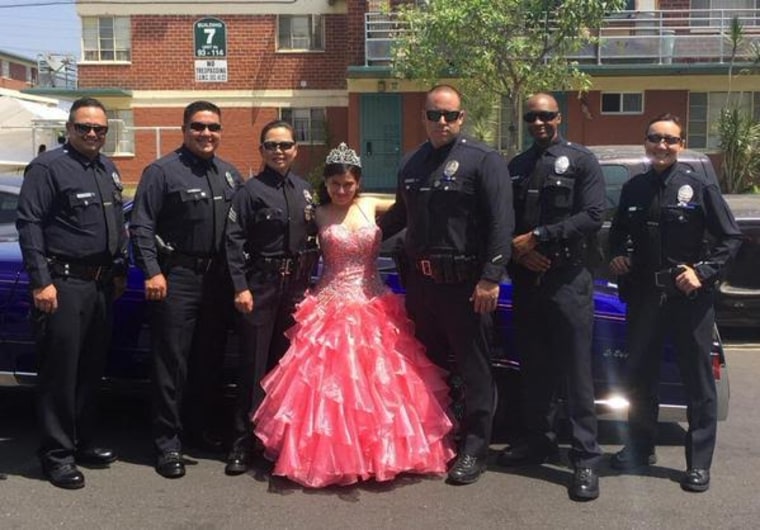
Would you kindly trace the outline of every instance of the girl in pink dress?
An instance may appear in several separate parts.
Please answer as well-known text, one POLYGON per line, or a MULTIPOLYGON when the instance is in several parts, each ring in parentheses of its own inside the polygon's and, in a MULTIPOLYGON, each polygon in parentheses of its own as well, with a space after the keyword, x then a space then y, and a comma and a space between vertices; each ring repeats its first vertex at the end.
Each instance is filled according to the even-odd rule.
POLYGON ((294 316, 296 323, 287 333, 292 345, 276 367, 261 381, 267 396, 253 417, 254 431, 265 447, 265 455, 275 462, 273 472, 308 487, 351 484, 363 480, 390 481, 400 473, 445 474, 448 461, 455 456, 449 434, 453 426, 446 412, 449 402, 445 373, 426 357, 423 345, 415 339, 413 325, 406 315, 402 299, 385 286, 375 265, 382 237, 374 215, 390 206, 377 199, 357 197, 362 165, 355 152, 342 143, 327 156, 323 189, 316 215, 324 264, 321 280, 297 308, 294 316))

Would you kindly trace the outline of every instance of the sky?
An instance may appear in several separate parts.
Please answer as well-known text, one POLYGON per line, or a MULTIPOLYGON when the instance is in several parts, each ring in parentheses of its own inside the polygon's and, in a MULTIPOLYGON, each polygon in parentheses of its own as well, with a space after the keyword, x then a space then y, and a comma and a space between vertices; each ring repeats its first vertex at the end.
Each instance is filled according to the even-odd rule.
POLYGON ((32 59, 36 59, 39 53, 46 54, 73 55, 76 60, 80 59, 81 26, 76 12, 74 0, 0 0, 0 17, 3 21, 3 26, 0 32, 0 50, 32 59), (34 4, 49 4, 39 6, 34 4))

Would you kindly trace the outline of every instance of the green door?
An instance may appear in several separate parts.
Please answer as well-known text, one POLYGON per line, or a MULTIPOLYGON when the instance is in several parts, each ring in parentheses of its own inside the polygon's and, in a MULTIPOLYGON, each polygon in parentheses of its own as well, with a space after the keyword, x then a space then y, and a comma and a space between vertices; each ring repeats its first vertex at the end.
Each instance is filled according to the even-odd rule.
POLYGON ((368 191, 395 191, 396 185, 396 174, 401 155, 401 96, 397 94, 362 94, 360 99, 361 139, 362 178, 363 188, 368 191))

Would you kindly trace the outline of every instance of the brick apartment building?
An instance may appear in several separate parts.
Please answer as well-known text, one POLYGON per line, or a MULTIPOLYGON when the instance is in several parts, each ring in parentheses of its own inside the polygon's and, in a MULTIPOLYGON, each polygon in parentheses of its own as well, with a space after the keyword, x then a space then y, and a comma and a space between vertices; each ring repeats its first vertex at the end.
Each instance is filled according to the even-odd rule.
MULTIPOLYGON (((383 5, 397 0, 311 0, 228 2, 211 0, 176 3, 136 4, 89 1, 76 4, 83 28, 83 55, 79 64, 79 89, 73 95, 90 94, 101 98, 111 111, 112 127, 106 151, 113 153, 127 181, 137 181, 144 165, 180 144, 181 109, 193 99, 209 99, 222 107, 224 130, 220 155, 232 161, 245 175, 257 172, 262 164, 257 150, 260 128, 270 119, 283 118, 295 123, 300 147, 297 169, 304 175, 317 168, 328 148, 344 140, 362 152, 366 188, 391 189, 395 182, 394 171, 401 154, 424 140, 419 116, 425 87, 392 78, 388 62, 394 15, 382 12, 383 5)), ((718 148, 715 121, 727 97, 729 52, 725 43, 731 16, 741 17, 749 43, 760 39, 760 8, 758 0, 629 0, 626 11, 611 17, 600 31, 601 43, 587 48, 575 59, 593 77, 594 89, 581 99, 575 94, 557 94, 564 114, 564 134, 568 139, 587 144, 640 144, 644 126, 650 117, 669 110, 686 119, 690 146, 712 152, 718 148)), ((750 48, 740 48, 735 69, 751 69, 748 74, 735 77, 731 86, 746 111, 760 118, 760 75, 749 63, 750 48)), ((503 109, 497 118, 494 143, 501 147, 510 118, 503 109)))
POLYGON ((38 76, 37 64, 34 60, 6 52, 0 50, 0 88, 15 90, 20 90, 27 89, 36 85, 38 76))

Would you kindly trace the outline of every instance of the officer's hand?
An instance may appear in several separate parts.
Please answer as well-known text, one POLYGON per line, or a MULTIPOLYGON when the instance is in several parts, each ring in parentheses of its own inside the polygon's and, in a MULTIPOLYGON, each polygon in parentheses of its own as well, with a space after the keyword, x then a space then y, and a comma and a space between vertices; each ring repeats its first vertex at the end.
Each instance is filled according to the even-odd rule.
POLYGON ((702 287, 702 284, 693 268, 686 265, 680 265, 684 270, 676 277, 675 281, 676 287, 687 295, 690 295, 702 287))
POLYGON ((517 262, 531 271, 542 273, 548 270, 551 265, 550 259, 535 250, 532 250, 517 258, 517 262))
POLYGON ((167 295, 167 285, 165 277, 163 274, 159 273, 150 278, 145 281, 145 294, 147 300, 156 301, 160 301, 165 299, 167 295))
POLYGON ((535 248, 538 242, 532 232, 528 232, 514 237, 512 241, 513 253, 516 259, 518 259, 535 248))
POLYGON ((245 314, 253 312, 254 304, 253 296, 250 290, 246 289, 235 294, 234 303, 236 309, 240 312, 245 314))
POLYGON ((610 261, 609 266, 610 271, 615 275, 619 275, 618 276, 626 274, 630 272, 631 265, 631 261, 629 257, 625 256, 616 256, 610 261))
POLYGON ((126 289, 127 280, 126 276, 116 276, 113 278, 114 294, 114 300, 118 299, 122 296, 126 289))
POLYGON ((499 284, 486 280, 480 280, 477 284, 470 299, 473 303, 474 311, 479 314, 483 314, 494 311, 497 307, 499 291, 499 284))
POLYGON ((58 309, 57 298, 57 289, 52 283, 46 286, 32 290, 34 304, 35 308, 44 313, 53 313, 58 309))

